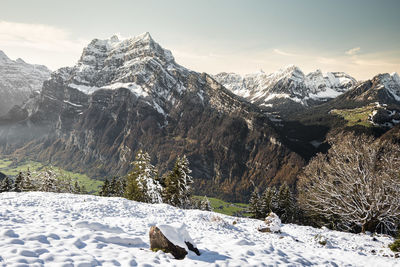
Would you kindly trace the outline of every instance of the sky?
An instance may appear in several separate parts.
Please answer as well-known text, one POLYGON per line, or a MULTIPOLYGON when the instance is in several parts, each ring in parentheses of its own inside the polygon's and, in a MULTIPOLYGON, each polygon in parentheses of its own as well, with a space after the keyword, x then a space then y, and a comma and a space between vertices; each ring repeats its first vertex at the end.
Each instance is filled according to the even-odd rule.
POLYGON ((94 38, 106 39, 115 34, 125 37, 135 36, 147 31, 163 47, 172 51, 177 63, 196 71, 214 74, 221 72, 235 72, 241 74, 256 72, 262 70, 267 73, 273 72, 289 64, 297 65, 306 73, 319 69, 323 71, 343 71, 361 80, 368 79, 379 73, 390 72, 400 72, 400 0, 394 0, 241 0, 168 0, 112 0, 70 0, 66 1, 44 0, 1 0, 0 9, 0 48, 12 59, 21 58, 30 63, 43 64, 54 70, 61 67, 74 65, 79 58, 84 47, 94 38))

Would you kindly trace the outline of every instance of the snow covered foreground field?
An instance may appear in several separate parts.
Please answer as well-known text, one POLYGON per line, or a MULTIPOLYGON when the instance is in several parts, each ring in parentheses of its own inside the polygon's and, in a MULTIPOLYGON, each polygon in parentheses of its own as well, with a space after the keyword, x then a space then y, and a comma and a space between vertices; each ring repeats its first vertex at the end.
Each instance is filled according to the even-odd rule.
POLYGON ((194 210, 182 210, 163 204, 143 204, 119 198, 108 198, 86 195, 78 195, 33 192, 29 193, 0 193, 0 266, 171 266, 254 266, 283 265, 298 266, 311 265, 334 266, 400 266, 400 259, 395 259, 387 246, 394 239, 379 235, 373 240, 373 236, 352 234, 289 224, 283 225, 281 234, 261 233, 256 228, 264 222, 256 220, 231 217, 209 212, 194 210), (202 254, 198 256, 190 252, 184 260, 174 260, 171 255, 160 251, 156 253, 149 250, 149 228, 155 224, 183 223, 187 224, 187 229, 202 254), (319 244, 314 237, 318 234, 327 240, 327 246, 319 244))

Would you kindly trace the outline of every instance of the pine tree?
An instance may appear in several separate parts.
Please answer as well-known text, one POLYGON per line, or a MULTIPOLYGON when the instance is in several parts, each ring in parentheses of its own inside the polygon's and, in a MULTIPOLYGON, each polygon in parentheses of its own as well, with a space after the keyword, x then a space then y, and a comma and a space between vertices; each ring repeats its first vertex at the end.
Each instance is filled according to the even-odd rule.
POLYGON ((192 195, 191 185, 193 182, 192 178, 190 175, 191 171, 189 167, 189 162, 186 156, 178 157, 175 163, 173 170, 168 173, 165 179, 165 183, 164 198, 166 202, 172 205, 177 207, 186 208, 190 207, 191 203, 191 193, 192 195))
POLYGON ((74 194, 80 194, 81 192, 81 188, 78 181, 79 180, 75 180, 73 191, 74 194))
POLYGON ((117 177, 114 176, 112 179, 112 180, 110 184, 109 196, 113 196, 112 197, 116 196, 117 190, 118 190, 117 188, 118 186, 117 177))
POLYGON ((285 183, 283 183, 280 187, 276 198, 277 206, 276 210, 276 214, 281 218, 282 222, 288 222, 292 220, 294 207, 294 200, 291 192, 289 186, 285 183))
POLYGON ((150 157, 148 153, 139 150, 132 165, 133 165, 133 170, 128 174, 127 179, 127 184, 125 192, 125 197, 129 199, 142 202, 153 203, 162 203, 161 192, 162 194, 162 188, 157 178, 158 174, 154 166, 150 162, 150 157))
POLYGON ((85 185, 83 185, 85 184, 81 185, 81 188, 80 193, 83 194, 88 194, 88 192, 85 185))
POLYGON ((57 192, 59 183, 57 179, 57 173, 51 168, 46 168, 46 169, 38 174, 37 177, 39 183, 38 188, 39 191, 46 192, 57 192))
POLYGON ((262 218, 261 213, 260 203, 260 199, 257 188, 256 187, 251 195, 249 202, 249 213, 253 214, 250 216, 257 219, 262 218))
POLYGON ((12 182, 8 177, 7 175, 0 183, 0 193, 4 192, 8 192, 12 191, 13 187, 12 189, 12 182))
POLYGON ((74 193, 75 191, 75 186, 73 185, 73 181, 71 177, 63 172, 63 171, 59 169, 54 171, 55 183, 55 191, 51 191, 53 192, 66 193, 74 193))
POLYGON ((30 171, 28 167, 28 169, 24 176, 23 174, 23 179, 21 185, 21 191, 27 192, 30 191, 34 191, 36 188, 34 184, 34 182, 30 171))
POLYGON ((107 178, 104 182, 104 184, 103 184, 99 193, 100 196, 108 197, 109 195, 109 182, 107 178))
POLYGON ((206 211, 212 211, 211 203, 210 202, 208 198, 206 197, 208 196, 204 196, 203 200, 200 203, 200 209, 206 211))
POLYGON ((273 211, 273 208, 275 199, 276 191, 274 188, 269 187, 268 186, 262 195, 260 201, 261 217, 264 218, 272 211, 273 211))
POLYGON ((14 185, 14 189, 13 191, 17 192, 21 192, 22 190, 23 178, 24 180, 23 175, 23 174, 24 173, 20 172, 19 173, 15 179, 14 185))
POLYGON ((116 192, 115 196, 119 197, 123 197, 125 192, 126 184, 127 184, 126 177, 119 177, 117 180, 117 185, 116 192))

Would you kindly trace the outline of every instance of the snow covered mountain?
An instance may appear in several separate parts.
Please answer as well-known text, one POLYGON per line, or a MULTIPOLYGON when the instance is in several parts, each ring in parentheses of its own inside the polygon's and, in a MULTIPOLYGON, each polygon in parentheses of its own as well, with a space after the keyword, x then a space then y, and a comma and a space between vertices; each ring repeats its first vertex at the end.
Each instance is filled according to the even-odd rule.
POLYGON ((378 102, 381 104, 395 104, 400 106, 400 76, 396 73, 389 74, 385 73, 383 74, 379 74, 374 77, 370 80, 361 83, 354 88, 336 100, 342 102, 346 101, 361 102, 378 102))
POLYGON ((86 94, 91 94, 100 89, 114 89, 125 88, 129 90, 138 97, 150 99, 149 104, 154 105, 160 113, 164 113, 162 106, 174 103, 175 99, 175 95, 180 95, 182 91, 187 89, 181 80, 187 79, 191 72, 175 63, 174 58, 169 50, 164 49, 157 43, 152 38, 148 32, 143 34, 129 39, 119 40, 117 36, 112 36, 110 39, 104 40, 95 39, 84 49, 81 57, 77 64, 71 68, 65 68, 58 70, 55 74, 63 79, 63 83, 72 88, 78 89, 86 94))
POLYGON ((332 99, 345 92, 357 83, 354 78, 342 72, 329 72, 324 74, 319 70, 305 75, 297 66, 291 65, 270 74, 267 74, 261 71, 257 73, 242 76, 232 73, 221 73, 214 76, 215 79, 234 93, 245 98, 251 102, 263 106, 272 106, 277 99, 291 100, 304 106, 310 105, 314 102, 326 101, 328 99, 332 99))
POLYGON ((19 58, 15 61, 8 58, 4 52, 0 50, 0 116, 6 113, 15 105, 20 105, 29 98, 32 93, 36 91, 40 91, 44 80, 50 79, 50 70, 46 67, 42 65, 33 65, 25 62, 19 58))
POLYGON ((115 174, 124 175, 131 167, 130 163, 140 147, 152 156, 153 163, 160 164, 161 173, 170 167, 178 155, 186 154, 190 162, 198 194, 213 191, 219 196, 232 200, 247 199, 251 189, 250 178, 263 185, 273 182, 278 184, 280 179, 293 180, 297 172, 304 164, 302 157, 289 148, 291 142, 277 132, 269 118, 257 106, 250 104, 223 87, 207 74, 191 71, 176 63, 170 51, 163 48, 153 40, 148 32, 133 38, 121 40, 114 36, 106 40, 95 39, 84 49, 81 57, 75 66, 63 68, 53 72, 50 79, 44 82, 40 95, 30 99, 22 108, 9 115, 7 120, 0 121, 0 152, 33 155, 39 161, 51 161, 66 168, 86 170, 94 177, 107 177, 115 174), (271 168, 265 168, 259 162, 270 164, 271 168))
POLYGON ((73 266, 266 266, 266 264, 276 266, 399 266, 399 261, 387 247, 394 239, 386 235, 354 234, 291 224, 282 224, 281 233, 261 233, 256 229, 265 224, 260 220, 232 217, 211 212, 196 210, 183 210, 164 204, 152 204, 140 203, 120 198, 109 198, 96 196, 35 192, 19 193, 0 193, 0 252, 0 266, 63 266, 67 264, 73 266), (184 223, 189 234, 200 251, 200 257, 191 252, 182 260, 175 260, 172 255, 160 251, 156 252, 150 251, 149 230, 152 225, 181 225, 184 223))

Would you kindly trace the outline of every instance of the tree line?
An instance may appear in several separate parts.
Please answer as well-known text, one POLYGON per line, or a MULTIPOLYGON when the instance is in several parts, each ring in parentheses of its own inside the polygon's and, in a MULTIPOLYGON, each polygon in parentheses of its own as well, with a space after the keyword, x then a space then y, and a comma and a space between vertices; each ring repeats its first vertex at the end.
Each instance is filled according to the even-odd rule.
POLYGON ((260 197, 257 189, 251 194, 249 211, 254 218, 264 218, 271 211, 280 216, 283 222, 293 222, 316 226, 324 226, 334 229, 355 232, 380 232, 394 235, 399 228, 400 222, 400 148, 399 144, 389 140, 384 141, 365 135, 355 135, 350 133, 340 134, 340 141, 329 139, 330 148, 327 153, 319 153, 312 159, 299 175, 296 191, 291 191, 287 185, 283 184, 278 190, 274 188, 267 188, 260 197))
POLYGON ((14 180, 8 177, 9 176, 4 177, 0 183, 0 193, 13 191, 16 192, 41 191, 46 192, 69 193, 82 194, 87 193, 85 186, 80 184, 77 180, 72 178, 61 171, 51 167, 47 167, 40 171, 36 171, 32 172, 28 169, 27 171, 18 173, 14 180))
MULTIPOLYGON (((187 157, 183 156, 177 158, 173 168, 163 176, 160 176, 155 166, 151 165, 149 153, 139 150, 135 156, 135 160, 131 163, 132 167, 131 171, 125 176, 106 179, 99 193, 100 196, 115 197, 123 197, 132 200, 149 203, 167 203, 174 206, 182 208, 197 208, 203 210, 212 210, 210 202, 206 196, 201 200, 192 199, 192 187, 193 181, 187 157)), ((2 179, 0 183, 0 193, 12 191, 17 192, 38 191, 64 193, 87 193, 85 187, 76 180, 71 178, 60 170, 50 167, 48 167, 41 171, 31 172, 29 169, 25 172, 20 172, 13 180, 7 176, 2 179)))
POLYGON ((178 157, 176 160, 173 168, 165 174, 160 176, 155 166, 151 164, 151 160, 149 154, 140 149, 135 156, 135 160, 131 163, 132 167, 131 171, 126 176, 120 177, 114 177, 110 180, 106 179, 99 193, 100 196, 111 196, 124 197, 131 200, 148 203, 165 203, 182 208, 198 208, 204 210, 211 210, 211 206, 207 196, 201 201, 197 201, 192 198, 193 190, 192 188, 193 180, 189 166, 189 162, 186 156, 178 157))
POLYGON ((294 222, 297 218, 299 212, 296 203, 295 199, 292 192, 287 184, 283 183, 278 189, 274 187, 267 187, 260 196, 259 192, 257 187, 251 195, 249 202, 249 212, 252 218, 260 219, 264 219, 271 211, 278 215, 283 222, 294 222))

